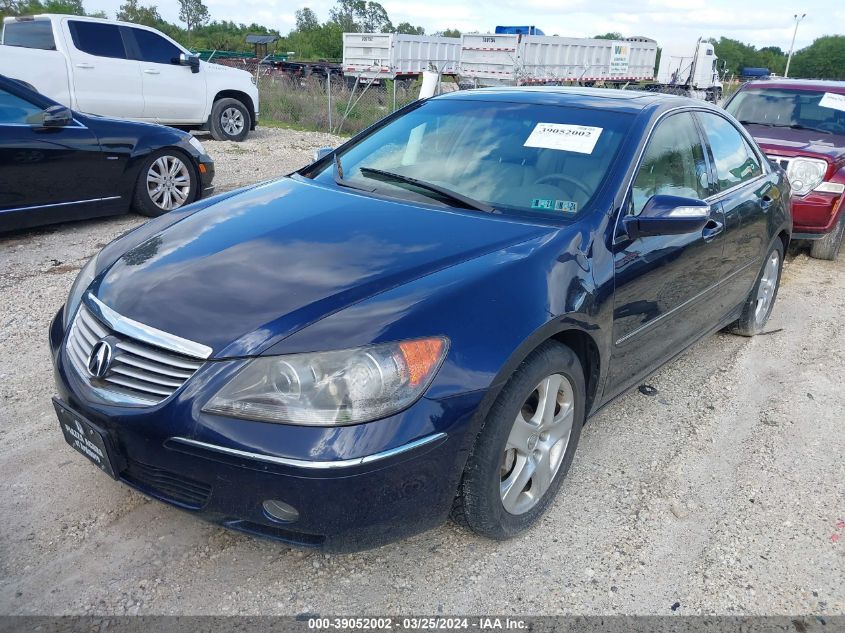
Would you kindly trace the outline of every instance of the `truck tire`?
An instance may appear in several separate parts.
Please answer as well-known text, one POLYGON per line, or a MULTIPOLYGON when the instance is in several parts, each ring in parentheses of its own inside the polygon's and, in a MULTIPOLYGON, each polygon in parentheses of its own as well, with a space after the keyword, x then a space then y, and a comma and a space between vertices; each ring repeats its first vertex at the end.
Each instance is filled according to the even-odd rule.
POLYGON ((812 242, 810 253, 813 258, 831 261, 836 259, 839 253, 845 231, 845 210, 843 210, 833 229, 825 236, 812 242))
POLYGON ((245 139, 251 127, 251 116, 246 106, 239 100, 232 98, 224 98, 216 101, 212 108, 210 119, 210 129, 212 137, 219 141, 234 141, 239 142, 245 139))
POLYGON ((193 202, 197 197, 199 183, 193 162, 179 150, 171 149, 164 149, 152 153, 144 162, 138 176, 135 189, 132 206, 136 212, 149 217, 155 217, 193 202))

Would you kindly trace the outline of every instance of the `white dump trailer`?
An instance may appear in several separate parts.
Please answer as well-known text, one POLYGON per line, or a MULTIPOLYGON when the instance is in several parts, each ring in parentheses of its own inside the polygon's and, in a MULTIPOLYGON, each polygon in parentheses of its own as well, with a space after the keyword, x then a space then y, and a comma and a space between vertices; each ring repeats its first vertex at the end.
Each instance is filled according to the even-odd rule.
POLYGON ((658 84, 673 86, 683 86, 694 92, 709 92, 718 93, 716 97, 721 96, 721 83, 717 67, 717 59, 712 43, 698 41, 695 46, 677 49, 662 49, 657 78, 658 84))
POLYGON ((654 69, 657 56, 657 44, 653 39, 641 37, 612 40, 530 35, 468 34, 461 37, 461 60, 460 75, 462 79, 472 81, 480 85, 549 83, 578 81, 583 82, 607 82, 618 83, 635 82, 654 79, 654 69))
POLYGON ((343 67, 344 75, 362 80, 412 78, 419 76, 424 70, 434 70, 443 75, 457 75, 461 49, 461 40, 456 38, 388 33, 343 33, 343 67))

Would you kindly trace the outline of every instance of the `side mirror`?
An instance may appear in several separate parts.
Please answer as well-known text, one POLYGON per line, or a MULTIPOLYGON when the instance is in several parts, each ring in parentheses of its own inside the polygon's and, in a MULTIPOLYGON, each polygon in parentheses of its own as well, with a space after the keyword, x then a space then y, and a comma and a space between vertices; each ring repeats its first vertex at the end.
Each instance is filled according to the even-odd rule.
POLYGON ((623 226, 629 238, 634 239, 638 237, 649 236, 687 234, 702 230, 710 219, 710 205, 703 201, 695 198, 689 198, 667 195, 654 195, 647 202, 639 215, 628 215, 623 218, 623 226))
POLYGON ((41 126, 45 128, 57 128, 64 127, 72 123, 73 119, 71 110, 65 106, 59 105, 53 105, 43 111, 41 119, 41 126))
POLYGON ((315 162, 321 159, 330 154, 335 150, 331 147, 321 147, 314 151, 313 157, 313 161, 315 162))
POLYGON ((178 60, 178 64, 184 66, 190 66, 192 73, 197 74, 200 70, 200 60, 199 55, 193 55, 184 53, 180 53, 178 60))

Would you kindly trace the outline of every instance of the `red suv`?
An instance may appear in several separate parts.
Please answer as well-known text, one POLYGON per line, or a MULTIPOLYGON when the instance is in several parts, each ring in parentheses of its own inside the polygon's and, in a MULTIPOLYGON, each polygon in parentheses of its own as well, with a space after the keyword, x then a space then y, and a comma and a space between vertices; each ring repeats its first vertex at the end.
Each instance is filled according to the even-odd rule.
POLYGON ((792 187, 793 239, 812 240, 811 255, 816 258, 831 260, 837 257, 845 230, 845 101, 845 82, 792 80, 770 80, 745 83, 726 103, 725 108, 744 125, 770 159, 785 170, 792 187))

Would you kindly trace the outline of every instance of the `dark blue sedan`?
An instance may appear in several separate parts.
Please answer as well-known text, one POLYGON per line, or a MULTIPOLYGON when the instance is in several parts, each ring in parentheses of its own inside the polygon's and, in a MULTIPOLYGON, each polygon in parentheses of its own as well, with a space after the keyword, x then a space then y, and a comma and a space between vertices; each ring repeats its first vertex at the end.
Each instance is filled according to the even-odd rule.
POLYGON ((110 244, 83 269, 49 331, 59 395, 54 402, 66 440, 108 474, 143 492, 234 529, 303 545, 345 550, 366 548, 428 529, 451 515, 477 533, 502 540, 531 526, 552 502, 573 459, 584 419, 704 336, 725 327, 749 337, 764 328, 774 304, 791 227, 788 183, 732 117, 705 103, 672 96, 607 90, 518 88, 461 92, 412 104, 288 177, 196 203, 149 222, 110 244))

